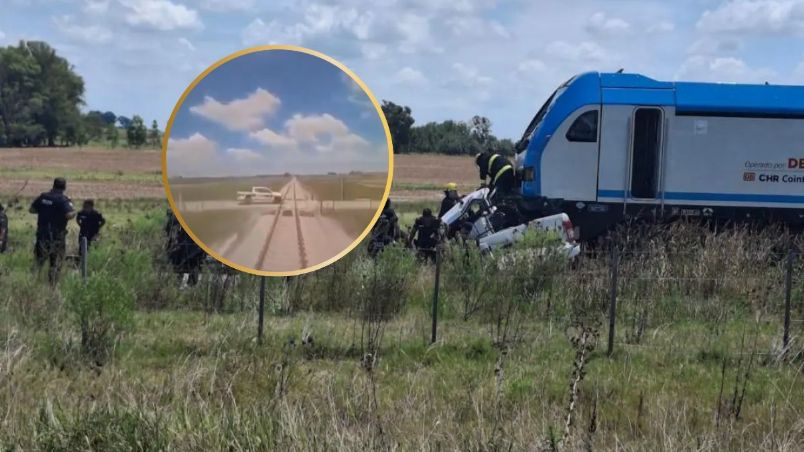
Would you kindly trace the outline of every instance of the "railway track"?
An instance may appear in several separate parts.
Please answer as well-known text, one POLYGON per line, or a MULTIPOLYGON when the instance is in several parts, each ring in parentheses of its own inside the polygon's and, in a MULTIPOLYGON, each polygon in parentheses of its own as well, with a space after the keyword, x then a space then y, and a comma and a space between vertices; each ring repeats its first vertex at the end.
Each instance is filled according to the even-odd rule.
POLYGON ((301 223, 298 206, 297 190, 296 192, 297 181, 294 179, 283 191, 281 200, 274 213, 274 217, 264 243, 261 249, 256 263, 255 268, 266 269, 272 267, 266 261, 273 246, 277 230, 283 226, 280 222, 286 207, 289 207, 293 217, 293 225, 286 224, 285 227, 290 226, 295 230, 297 245, 296 251, 301 268, 306 268, 308 264, 307 252, 302 231, 301 223), (287 205, 288 200, 293 206, 287 205))

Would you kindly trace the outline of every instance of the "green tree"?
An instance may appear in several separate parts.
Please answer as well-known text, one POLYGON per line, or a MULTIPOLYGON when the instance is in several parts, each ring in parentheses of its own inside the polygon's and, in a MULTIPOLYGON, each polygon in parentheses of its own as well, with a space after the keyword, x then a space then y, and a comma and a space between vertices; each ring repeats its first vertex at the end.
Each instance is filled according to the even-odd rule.
POLYGON ((84 118, 84 127, 87 135, 90 140, 101 140, 104 134, 106 126, 106 122, 102 113, 95 111, 90 111, 84 118))
POLYGON ((34 145, 42 141, 45 135, 45 128, 35 122, 34 115, 41 110, 44 103, 44 98, 41 92, 37 91, 37 78, 40 72, 40 68, 35 60, 25 51, 22 42, 19 47, 12 47, 0 48, 0 119, 3 135, 1 144, 11 146, 34 145))
POLYGON ((411 128, 415 121, 411 114, 411 109, 406 106, 401 106, 389 101, 383 101, 382 109, 387 121, 395 151, 401 153, 410 151, 411 128))
POLYGON ((149 140, 151 144, 154 148, 159 148, 161 145, 161 133, 158 127, 158 124, 156 120, 153 120, 152 123, 151 128, 149 131, 149 140))
POLYGON ((128 128, 127 129, 127 139, 129 147, 139 147, 147 143, 147 130, 143 120, 140 116, 134 115, 128 128))
POLYGON ((80 76, 76 74, 67 60, 57 55, 54 49, 44 42, 34 41, 21 41, 18 45, 0 48, 0 119, 3 135, 0 144, 15 146, 34 146, 46 144, 54 147, 60 135, 66 142, 67 127, 71 127, 70 134, 74 135, 78 128, 72 121, 81 116, 79 106, 83 104, 84 83, 80 76))
POLYGON ((48 146, 55 146, 58 135, 62 132, 64 125, 73 119, 80 116, 79 106, 83 104, 84 84, 83 79, 74 72, 73 68, 66 59, 57 56, 55 50, 46 43, 37 41, 20 43, 37 63, 39 67, 39 73, 36 90, 42 94, 43 100, 42 108, 34 114, 36 122, 44 127, 48 146))
POLYGON ((117 121, 120 127, 124 129, 128 129, 131 124, 131 119, 125 116, 117 116, 117 121))
POLYGON ((106 138, 109 142, 110 146, 112 149, 116 148, 119 142, 119 130, 115 126, 113 122, 106 127, 106 138))
POLYGON ((471 119, 471 133, 477 140, 481 145, 486 145, 488 140, 491 135, 491 122, 488 118, 476 115, 471 119))

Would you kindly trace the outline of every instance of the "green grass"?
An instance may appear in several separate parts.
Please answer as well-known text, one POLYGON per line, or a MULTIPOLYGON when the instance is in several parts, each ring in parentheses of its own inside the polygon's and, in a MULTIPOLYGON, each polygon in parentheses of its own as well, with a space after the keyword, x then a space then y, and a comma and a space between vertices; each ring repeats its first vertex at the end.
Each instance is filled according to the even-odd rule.
MULTIPOLYGON (((651 285, 645 331, 638 343, 631 339, 632 320, 641 310, 636 283, 623 283, 614 355, 606 357, 606 285, 600 292, 580 275, 606 269, 605 258, 556 276, 556 284, 540 298, 518 308, 524 322, 516 341, 496 345, 493 316, 506 301, 501 294, 512 293, 545 266, 516 272, 488 269, 489 274, 462 273, 457 259, 444 261, 438 343, 429 345, 433 268, 416 262, 402 249, 373 264, 362 247, 336 264, 285 286, 281 278, 269 279, 264 343, 256 342, 256 309, 259 278, 241 274, 218 310, 212 310, 211 294, 217 287, 208 276, 195 288, 180 290, 177 279, 164 270, 161 241, 165 202, 132 201, 98 204, 111 223, 89 265, 118 279, 136 300, 131 329, 121 338, 108 363, 99 367, 74 350, 79 336, 64 299, 65 287, 52 288, 30 272, 33 215, 12 209, 12 251, 0 258, 0 450, 433 450, 532 450, 563 433, 576 348, 569 339, 577 321, 594 328, 599 335, 580 382, 569 442, 562 449, 695 450, 795 450, 804 440, 801 359, 777 360, 781 329, 778 291, 745 298, 752 275, 775 282, 775 269, 754 264, 736 250, 735 237, 723 237, 729 253, 703 251, 683 262, 658 257, 623 269, 622 282, 665 265, 666 273, 715 271, 728 264, 733 276, 712 295, 691 285, 669 288, 651 285), (463 321, 461 289, 477 277, 500 283, 489 287, 482 311, 463 321), (361 320, 364 303, 399 304, 401 311, 386 322, 361 320), (382 331, 376 366, 369 373, 362 362, 374 327, 382 331), (746 387, 739 418, 734 415, 730 401, 746 387), (741 384, 750 354, 755 352, 747 384, 741 384), (304 336, 313 336, 312 344, 301 344, 304 336)), ((396 209, 404 219, 420 210, 421 204, 399 204, 396 209)), ((795 318, 804 318, 801 293, 795 293, 795 318)), ((803 335, 802 324, 795 324, 795 337, 803 335)))
POLYGON ((32 179, 33 180, 52 180, 53 174, 57 174, 71 181, 108 182, 128 182, 161 183, 161 171, 145 172, 117 171, 110 172, 98 171, 84 171, 72 169, 66 171, 61 168, 55 169, 51 168, 29 167, 17 167, 13 168, 0 168, 0 178, 32 179))

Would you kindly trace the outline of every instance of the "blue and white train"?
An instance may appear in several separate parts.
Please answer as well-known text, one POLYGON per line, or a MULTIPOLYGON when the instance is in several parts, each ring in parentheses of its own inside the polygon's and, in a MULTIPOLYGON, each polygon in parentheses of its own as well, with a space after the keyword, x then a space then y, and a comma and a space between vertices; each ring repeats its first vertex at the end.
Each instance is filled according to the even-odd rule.
POLYGON ((567 213, 585 241, 594 238, 626 218, 640 217, 666 221, 681 217, 709 217, 720 220, 781 221, 797 227, 804 225, 804 86, 752 85, 675 82, 661 82, 636 74, 612 73, 586 73, 572 78, 557 89, 538 112, 517 144, 517 170, 524 207, 533 206, 535 216, 540 207, 549 204, 567 213))

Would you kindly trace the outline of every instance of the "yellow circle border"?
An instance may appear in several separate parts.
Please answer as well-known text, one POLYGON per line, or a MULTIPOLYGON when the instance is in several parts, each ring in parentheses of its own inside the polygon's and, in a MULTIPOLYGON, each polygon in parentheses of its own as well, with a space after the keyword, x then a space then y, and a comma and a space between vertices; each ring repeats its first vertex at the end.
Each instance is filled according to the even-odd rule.
POLYGON ((377 221, 389 196, 393 178, 394 158, 393 145, 389 127, 380 105, 371 91, 367 86, 357 75, 341 62, 323 53, 300 46, 288 45, 265 45, 251 47, 235 52, 215 62, 192 81, 190 85, 183 92, 172 111, 163 136, 161 157, 162 175, 162 180, 169 205, 182 227, 198 246, 202 248, 206 253, 225 265, 242 272, 259 276, 274 276, 278 277, 302 275, 321 269, 337 261, 356 248, 367 236, 377 221), (219 67, 228 62, 244 55, 273 50, 280 50, 300 52, 319 58, 337 67, 347 75, 358 85, 369 98, 381 121, 385 133, 388 152, 388 171, 385 190, 374 216, 360 235, 347 247, 339 253, 325 261, 306 268, 292 271, 263 271, 244 266, 227 259, 209 247, 194 234, 185 221, 176 205, 172 195, 167 175, 167 152, 169 138, 175 117, 188 96, 203 79, 219 67))

